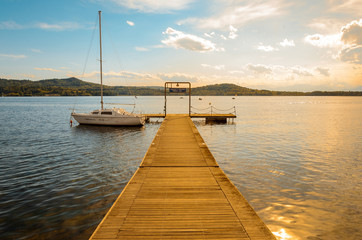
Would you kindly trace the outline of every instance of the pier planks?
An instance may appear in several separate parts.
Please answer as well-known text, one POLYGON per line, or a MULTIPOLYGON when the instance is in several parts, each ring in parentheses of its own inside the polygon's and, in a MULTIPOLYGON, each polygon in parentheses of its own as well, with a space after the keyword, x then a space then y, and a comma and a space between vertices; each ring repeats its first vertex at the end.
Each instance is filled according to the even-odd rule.
POLYGON ((211 239, 276 239, 244 198, 219 167, 190 118, 186 115, 167 115, 149 148, 139 168, 97 228, 90 239, 211 239))

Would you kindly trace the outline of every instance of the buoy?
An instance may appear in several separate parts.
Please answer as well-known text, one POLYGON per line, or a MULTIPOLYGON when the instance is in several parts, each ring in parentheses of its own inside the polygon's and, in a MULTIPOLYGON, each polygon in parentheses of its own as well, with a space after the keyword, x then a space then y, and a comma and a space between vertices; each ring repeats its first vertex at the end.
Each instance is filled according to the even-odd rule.
POLYGON ((71 118, 70 121, 70 126, 72 126, 72 122, 73 123, 71 118))

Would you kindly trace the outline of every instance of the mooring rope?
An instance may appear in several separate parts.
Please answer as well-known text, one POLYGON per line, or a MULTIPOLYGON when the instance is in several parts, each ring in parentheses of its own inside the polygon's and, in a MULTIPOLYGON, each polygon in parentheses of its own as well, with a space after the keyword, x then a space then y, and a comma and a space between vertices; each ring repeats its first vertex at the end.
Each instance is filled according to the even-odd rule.
POLYGON ((211 108, 212 106, 202 109, 196 108, 192 106, 191 107, 191 108, 201 111, 207 110, 211 108))
POLYGON ((223 112, 224 115, 226 111, 227 112, 229 112, 225 114, 234 114, 236 115, 236 110, 235 106, 231 108, 227 109, 219 109, 212 106, 205 108, 201 109, 191 106, 191 108, 202 112, 199 112, 191 111, 191 113, 196 114, 220 114, 222 113, 218 113, 219 112, 223 112), (216 113, 214 110, 219 111, 217 112, 216 113), (205 110, 210 110, 206 112, 205 111, 205 110))

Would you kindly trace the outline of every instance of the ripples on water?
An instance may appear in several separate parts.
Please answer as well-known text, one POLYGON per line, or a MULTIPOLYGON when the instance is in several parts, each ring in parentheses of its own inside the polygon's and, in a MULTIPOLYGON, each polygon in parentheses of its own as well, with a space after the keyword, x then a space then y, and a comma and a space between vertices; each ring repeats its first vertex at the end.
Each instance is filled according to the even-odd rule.
POLYGON ((323 98, 289 97, 278 98, 263 97, 259 98, 237 98, 238 118, 234 125, 212 125, 198 126, 198 129, 222 168, 248 200, 272 231, 283 239, 362 239, 361 223, 362 219, 362 170, 360 162, 362 158, 362 98, 323 98), (219 136, 228 136, 223 138, 219 136))
MULTIPOLYGON (((209 102, 220 108, 236 105, 238 117, 233 125, 206 125, 201 121, 196 121, 196 126, 224 171, 249 201, 272 231, 282 239, 362 239, 361 223, 362 173, 360 161, 362 157, 362 98, 330 97, 237 97, 234 101, 229 97, 203 97, 202 101, 194 100, 193 106, 202 108, 208 106, 209 102)), ((160 125, 153 123, 140 128, 69 126, 70 107, 91 109, 98 105, 99 98, 85 98, 0 98, 1 121, 0 184, 0 239, 87 239, 135 171, 140 163, 160 125)), ((138 101, 143 112, 162 113, 163 97, 140 97, 138 101)), ((170 112, 178 112, 176 105, 181 100, 187 107, 187 100, 174 99, 170 99, 170 112)), ((109 97, 110 102, 127 102, 131 98, 123 97, 109 97)))
MULTIPOLYGON (((129 128, 115 127, 69 126, 69 116, 74 103, 74 98, 3 98, 1 102, 1 123, 2 133, 0 139, 1 146, 0 179, 0 239, 87 239, 95 227, 136 170, 142 159, 158 128, 159 124, 150 124, 145 127, 134 127, 129 128)), ((84 103, 81 107, 87 107, 89 99, 83 99, 84 103)))

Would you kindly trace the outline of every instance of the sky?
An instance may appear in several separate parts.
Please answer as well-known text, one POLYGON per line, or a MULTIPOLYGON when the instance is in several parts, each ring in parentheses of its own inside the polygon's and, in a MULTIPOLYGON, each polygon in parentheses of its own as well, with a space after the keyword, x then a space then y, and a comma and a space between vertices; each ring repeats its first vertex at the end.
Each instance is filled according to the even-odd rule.
POLYGON ((99 83, 99 55, 98 10, 102 11, 103 74, 104 84, 114 86, 162 86, 167 81, 190 81, 193 87, 211 84, 231 83, 246 87, 259 89, 309 91, 318 90, 362 90, 362 0, 356 0, 293 0, 121 0, 64 0, 60 1, 24 0, 0 0, 0 78, 39 80, 53 78, 77 77, 85 81, 99 83))

